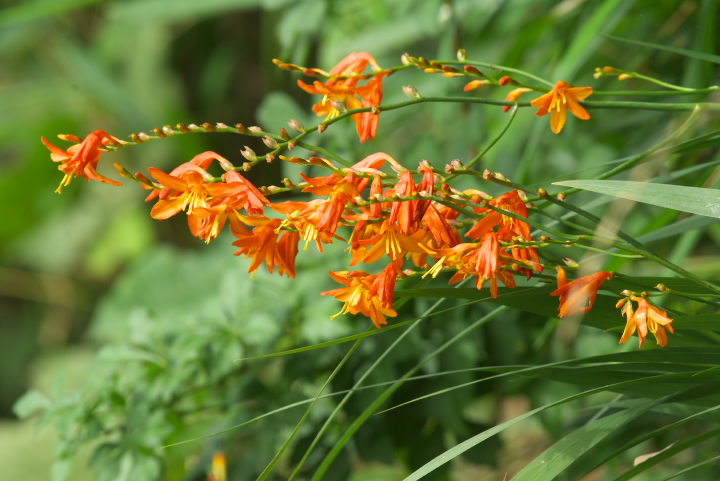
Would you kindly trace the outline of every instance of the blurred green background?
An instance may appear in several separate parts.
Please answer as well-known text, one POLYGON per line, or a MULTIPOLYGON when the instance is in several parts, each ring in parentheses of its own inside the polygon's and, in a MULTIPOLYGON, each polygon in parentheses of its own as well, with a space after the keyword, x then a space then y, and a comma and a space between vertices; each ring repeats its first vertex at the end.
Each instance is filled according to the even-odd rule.
MULTIPOLYGON (((43 394, 24 407, 28 413, 64 399, 62 431, 87 423, 80 463, 56 465, 56 477, 73 468, 71 479, 190 479, 201 479, 214 449, 224 449, 230 459, 231 479, 255 479, 300 414, 244 431, 157 452, 155 447, 218 430, 269 410, 313 395, 346 350, 335 348, 298 359, 235 363, 236 359, 331 339, 364 330, 367 319, 328 318, 341 307, 316 293, 332 287, 324 272, 343 266, 344 253, 300 253, 300 283, 259 274, 249 281, 246 262, 232 256, 231 239, 222 236, 209 247, 190 235, 183 219, 153 222, 142 192, 132 184, 117 188, 77 180, 60 195, 53 193, 61 178, 39 138, 64 146, 55 134, 81 135, 100 128, 120 137, 177 122, 240 122, 276 131, 292 118, 314 126, 311 98, 296 88, 297 75, 275 68, 272 58, 328 69, 351 51, 370 51, 382 66, 398 65, 401 53, 452 60, 458 47, 467 49, 469 58, 522 68, 547 78, 614 90, 625 88, 614 79, 592 80, 593 68, 610 64, 690 86, 708 86, 719 81, 710 64, 664 52, 607 40, 603 33, 707 52, 717 52, 717 4, 713 1, 599 0, 595 1, 465 0, 300 0, 75 0, 5 1, 0 12, 0 255, 0 461, 4 479, 47 479, 55 450, 65 459, 54 427, 34 428, 37 420, 17 421, 11 406, 30 387, 43 394), (108 431, 108 416, 127 421, 120 436, 108 431), (109 405, 112 413, 72 408, 109 405), (83 466, 92 454, 96 468, 83 466)), ((574 387, 531 383, 493 384, 416 405, 383 423, 371 422, 328 479, 395 479, 442 451, 440 447, 547 399, 574 387)), ((578 172, 587 177, 612 161, 641 151, 666 136, 676 118, 668 113, 596 111, 583 126, 571 117, 562 136, 556 136, 527 109, 519 113, 512 130, 482 163, 519 181, 537 184, 578 172)), ((377 141, 360 146, 351 123, 336 124, 317 142, 354 160, 381 150, 411 166, 424 159, 440 167, 455 158, 468 160, 505 126, 502 110, 480 106, 426 105, 383 114, 377 141)), ((541 361, 617 351, 616 338, 583 328, 574 343, 553 342, 552 331, 539 316, 513 314, 467 338, 456 352, 442 356, 428 371, 541 361)), ((497 441, 439 473, 437 479, 498 479, 538 453, 574 417, 562 410, 504 440, 513 455, 497 441)), ((148 167, 171 168, 204 150, 213 150, 239 164, 244 144, 263 152, 258 141, 226 133, 168 139, 106 155, 135 173, 148 167)), ((404 344, 372 382, 398 378, 418 357, 488 310, 476 307, 459 310, 404 344)), ((464 81, 405 70, 386 80, 386 101, 402 100, 401 85, 413 84, 422 94, 459 95, 464 81)), ((669 242, 657 248, 710 273, 720 264, 715 248, 720 232, 714 228, 686 239, 681 253, 669 242)), ((386 334, 365 345, 335 389, 345 389, 395 334, 386 334)), ((712 149, 654 164, 651 175, 716 159, 712 149)), ((276 163, 253 170, 249 177, 260 186, 299 172, 276 163)), ((659 210, 643 206, 627 216, 625 224, 633 235, 649 229, 659 210)), ((396 401, 460 382, 470 374, 458 374, 424 387, 407 388, 396 401)), ((329 400, 317 410, 316 429, 332 408, 329 400)), ((422 312, 427 304, 418 300, 404 315, 422 312)), ((487 89, 475 93, 503 99, 504 92, 487 89)), ((116 177, 103 157, 101 171, 116 177)), ((307 431, 300 442, 306 447, 314 433, 307 431)), ((700 185, 708 179, 699 175, 687 180, 700 185)), ((352 400, 361 408, 364 396, 352 400)))

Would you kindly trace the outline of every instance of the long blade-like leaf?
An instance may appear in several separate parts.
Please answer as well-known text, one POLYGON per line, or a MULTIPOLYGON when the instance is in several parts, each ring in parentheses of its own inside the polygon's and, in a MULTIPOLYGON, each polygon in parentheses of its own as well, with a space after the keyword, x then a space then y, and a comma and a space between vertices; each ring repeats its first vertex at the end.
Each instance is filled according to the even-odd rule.
POLYGON ((667 208, 716 218, 720 218, 720 190, 703 188, 629 181, 603 180, 573 180, 558 182, 554 184, 586 190, 667 208))
POLYGON ((714 63, 720 63, 720 56, 706 53, 674 47, 635 40, 617 37, 609 35, 604 35, 606 38, 617 41, 624 42, 655 49, 662 50, 689 57, 714 63))

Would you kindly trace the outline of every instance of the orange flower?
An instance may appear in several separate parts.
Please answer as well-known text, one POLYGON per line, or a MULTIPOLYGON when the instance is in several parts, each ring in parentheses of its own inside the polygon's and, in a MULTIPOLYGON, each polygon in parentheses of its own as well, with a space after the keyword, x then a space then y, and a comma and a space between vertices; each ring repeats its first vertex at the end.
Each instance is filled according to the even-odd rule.
POLYGON ((55 192, 62 193, 62 188, 70 184, 74 177, 82 177, 87 180, 94 180, 108 184, 118 186, 123 184, 112 180, 96 172, 98 162, 103 152, 103 147, 120 140, 101 130, 96 130, 88 135, 84 140, 74 135, 58 135, 59 138, 76 143, 65 150, 56 147, 43 137, 42 142, 50 151, 52 160, 62 164, 58 167, 65 175, 55 192))
POLYGON ((567 111, 568 108, 579 119, 586 120, 590 118, 589 113, 577 102, 588 97, 593 93, 592 87, 574 87, 570 84, 560 80, 551 91, 532 101, 531 106, 539 108, 536 114, 538 116, 544 116, 551 113, 550 123, 552 131, 557 134, 561 131, 566 121, 567 111))
MULTIPOLYGON (((361 75, 369 63, 375 71, 381 69, 373 57, 367 52, 349 54, 330 71, 331 78, 325 82, 315 81, 310 85, 298 79, 298 86, 310 94, 323 95, 323 99, 312 107, 312 111, 321 116, 326 116, 326 120, 336 117, 340 112, 337 107, 342 104, 349 109, 375 107, 381 104, 383 94, 382 81, 390 72, 379 72, 363 86, 358 86, 358 81, 368 77, 361 75)), ((379 115, 370 111, 352 115, 361 142, 374 139, 379 121, 379 115)))
POLYGON ((633 296, 630 298, 621 299, 615 307, 622 307, 622 314, 627 317, 627 323, 619 343, 623 344, 628 340, 637 328, 640 348, 643 346, 648 330, 655 335, 658 345, 664 348, 667 344, 668 340, 666 329, 672 333, 675 333, 671 325, 673 319, 668 318, 666 311, 657 308, 651 305, 645 298, 633 296), (636 311, 633 310, 631 301, 637 301, 638 307, 636 311))
POLYGON ((569 316, 579 312, 586 313, 590 311, 596 299, 597 292, 604 282, 613 278, 613 274, 609 272, 603 271, 590 275, 579 278, 569 283, 567 281, 567 275, 562 267, 557 267, 558 273, 557 277, 558 285, 558 289, 552 292, 550 296, 560 296, 559 318, 569 316))
POLYGON ((233 255, 242 255, 253 259, 248 272, 254 272, 265 261, 268 270, 271 274, 277 265, 280 276, 285 274, 294 279, 296 275, 295 266, 295 260, 298 250, 299 232, 283 232, 279 230, 281 223, 280 219, 258 218, 253 220, 256 226, 249 235, 243 232, 237 232, 233 230, 233 234, 239 239, 232 244, 240 249, 233 255))
POLYGON ((393 308, 395 283, 399 272, 399 267, 393 262, 386 267, 380 275, 370 274, 363 271, 350 271, 329 272, 330 276, 336 281, 346 286, 346 287, 323 292, 320 294, 332 296, 345 303, 340 312, 333 317, 348 313, 354 314, 361 313, 371 318, 377 328, 387 323, 385 316, 394 317, 398 316, 393 308))

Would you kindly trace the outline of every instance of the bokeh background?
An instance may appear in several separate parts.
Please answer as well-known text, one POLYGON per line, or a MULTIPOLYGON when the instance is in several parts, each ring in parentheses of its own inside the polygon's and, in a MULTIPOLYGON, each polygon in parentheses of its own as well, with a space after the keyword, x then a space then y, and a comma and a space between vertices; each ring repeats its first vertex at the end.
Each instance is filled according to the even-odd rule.
MULTIPOLYGON (((316 294, 332 286, 324 272, 343 265, 344 253, 301 253, 298 283, 259 273, 250 281, 245 261, 232 256, 231 238, 221 237, 209 247, 189 234, 183 219, 153 222, 142 191, 132 184, 117 188, 76 180, 60 195, 53 193, 61 177, 39 139, 62 133, 81 135, 100 128, 121 138, 167 124, 212 122, 241 123, 276 131, 292 117, 310 126, 318 121, 309 110, 314 100, 297 88, 298 75, 275 68, 272 58, 328 69, 349 52, 370 51, 382 66, 399 65, 401 53, 450 60, 461 46, 474 59, 523 68, 549 79, 615 90, 627 87, 613 79, 593 80, 594 67, 613 65, 690 86, 708 86, 719 81, 711 64, 661 51, 610 40, 604 34, 707 52, 717 52, 717 3, 711 0, 658 1, 654 0, 392 0, 125 0, 4 0, 0 14, 0 425, 0 463, 3 479, 47 479, 54 456, 68 462, 55 464, 54 477, 66 472, 74 479, 202 479, 214 450, 227 452, 232 479, 254 479, 303 412, 292 411, 226 435, 158 451, 156 447, 216 431, 285 404, 313 396, 345 351, 338 346, 298 358, 236 363, 236 359, 328 340, 364 330, 367 319, 329 318, 341 306, 316 294), (83 429, 77 463, 70 464, 75 445, 61 444, 52 421, 37 429, 38 418, 18 421, 12 406, 30 388, 38 394, 22 407, 27 412, 52 406, 61 432, 83 429)), ((396 479, 466 436, 575 389, 564 384, 527 381, 489 384, 429 400, 367 425, 327 479, 396 479)), ((556 136, 527 109, 481 165, 536 186, 574 173, 588 176, 610 162, 641 151, 666 136, 678 118, 667 113, 598 111, 581 127, 572 117, 562 135, 556 136)), ((428 105, 383 114, 376 141, 359 145, 351 124, 337 124, 318 142, 353 159, 381 150, 412 166, 424 159, 439 167, 454 159, 468 160, 503 128, 506 118, 501 110, 482 106, 428 105)), ((424 370, 432 372, 486 365, 531 363, 616 351, 617 337, 582 327, 570 343, 539 316, 515 313, 482 328, 424 370)), ((577 420, 576 407, 554 411, 475 450, 432 479, 498 479, 517 470, 577 420)), ((131 171, 172 167, 207 149, 240 163, 243 145, 264 150, 256 140, 230 134, 184 135, 111 154, 131 171)), ((489 309, 476 306, 459 309, 417 333, 390 357, 369 383, 396 379, 420 357, 489 309)), ((690 264, 702 276, 718 270, 718 228, 685 238, 681 252, 672 241, 657 249, 690 264)), ((408 71, 386 79, 386 101, 402 100, 401 85, 413 84, 422 94, 459 95, 464 81, 408 71)), ((366 344, 333 386, 345 389, 396 334, 386 334, 366 344)), ((396 402, 474 378, 468 372, 409 387, 393 398, 396 402)), ((299 171, 276 163, 253 170, 249 177, 258 184, 276 184, 299 171)), ((714 149, 656 163, 650 175, 715 159, 714 149)), ((648 230, 660 211, 642 206, 628 215, 624 224, 632 234, 648 230)), ((319 406, 311 425, 316 429, 335 404, 329 399, 319 406)), ((360 409, 373 398, 359 393, 347 410, 360 409)), ((405 319, 430 304, 419 300, 404 311, 405 319)), ((291 461, 308 445, 314 433, 309 427, 291 461)), ((475 93, 503 99, 504 92, 489 89, 475 93)))

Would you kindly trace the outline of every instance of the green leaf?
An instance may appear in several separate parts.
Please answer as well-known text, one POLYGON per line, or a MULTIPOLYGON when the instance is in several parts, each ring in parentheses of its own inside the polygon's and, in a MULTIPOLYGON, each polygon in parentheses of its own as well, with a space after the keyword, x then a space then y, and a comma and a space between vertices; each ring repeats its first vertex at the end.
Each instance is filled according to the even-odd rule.
POLYGON ((21 420, 31 416, 39 411, 45 411, 50 405, 50 400, 43 394, 36 390, 30 390, 17 400, 13 406, 13 411, 21 420))
POLYGON ((661 50, 689 57, 714 63, 720 63, 720 56, 706 53, 674 47, 635 40, 617 37, 609 35, 603 35, 607 38, 613 40, 661 50))
POLYGON ((537 481, 552 480, 569 465, 592 448, 609 435, 661 402, 661 400, 657 400, 604 417, 597 421, 588 424, 567 435, 534 459, 513 478, 514 481, 537 481))
POLYGON ((629 181, 601 180, 573 180, 553 183, 554 184, 586 190, 667 208, 716 218, 720 218, 720 190, 714 189, 629 181))

